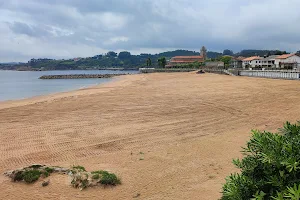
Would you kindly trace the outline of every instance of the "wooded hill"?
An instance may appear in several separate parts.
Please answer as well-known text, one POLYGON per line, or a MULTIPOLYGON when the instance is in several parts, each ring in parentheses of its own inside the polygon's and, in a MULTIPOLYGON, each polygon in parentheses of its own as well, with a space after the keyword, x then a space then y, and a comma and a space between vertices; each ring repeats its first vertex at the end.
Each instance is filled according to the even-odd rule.
MULTIPOLYGON (((130 52, 126 51, 121 52, 118 54, 112 51, 110 51, 104 55, 96 55, 92 57, 72 59, 59 60, 49 59, 31 59, 28 63, 12 64, 0 64, 0 69, 23 70, 64 70, 87 69, 94 69, 113 68, 136 69, 140 67, 145 67, 147 60, 151 59, 151 67, 158 67, 158 58, 165 57, 167 61, 171 58, 175 56, 188 56, 199 55, 199 52, 184 50, 176 50, 174 51, 170 51, 157 54, 148 54, 132 55, 130 52)), ((207 57, 211 59, 219 58, 224 55, 238 56, 242 56, 247 57, 257 55, 257 56, 272 55, 280 55, 287 52, 283 51, 273 50, 243 50, 235 54, 230 50, 226 49, 223 53, 207 51, 207 57)))
MULTIPOLYGON (((199 53, 194 51, 180 50, 172 51, 156 54, 147 54, 133 55, 129 52, 124 51, 118 54, 114 52, 110 51, 105 55, 98 55, 91 57, 86 58, 82 58, 76 61, 72 60, 52 60, 32 62, 32 61, 28 63, 29 67, 50 70, 78 69, 88 69, 111 68, 126 68, 124 69, 133 68, 137 68, 146 66, 146 62, 149 57, 151 60, 151 66, 156 67, 158 66, 158 59, 164 56, 167 60, 175 56, 184 56, 199 55, 199 53)), ((215 58, 223 54, 220 53, 212 52, 208 52, 208 55, 213 58, 215 58)))

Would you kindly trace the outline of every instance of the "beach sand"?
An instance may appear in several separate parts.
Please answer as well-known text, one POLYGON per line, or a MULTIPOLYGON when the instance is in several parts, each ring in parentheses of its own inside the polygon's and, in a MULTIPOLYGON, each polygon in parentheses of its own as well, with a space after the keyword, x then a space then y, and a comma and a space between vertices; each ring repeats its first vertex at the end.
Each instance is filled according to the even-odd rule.
POLYGON ((225 177, 236 170, 231 163, 232 158, 241 157, 240 150, 249 138, 251 129, 274 131, 286 121, 296 122, 300 116, 300 81, 239 77, 210 74, 197 74, 193 73, 167 73, 141 74, 118 77, 118 81, 80 90, 16 101, 0 102, 0 173, 34 163, 38 163, 68 167, 72 165, 83 165, 88 170, 109 170, 122 178, 122 185, 111 188, 94 187, 80 192, 69 185, 67 176, 51 174, 49 187, 41 187, 41 180, 34 184, 14 183, 0 174, 0 199, 139 199, 148 200, 169 199, 193 199, 210 200, 220 198, 222 185, 225 177))

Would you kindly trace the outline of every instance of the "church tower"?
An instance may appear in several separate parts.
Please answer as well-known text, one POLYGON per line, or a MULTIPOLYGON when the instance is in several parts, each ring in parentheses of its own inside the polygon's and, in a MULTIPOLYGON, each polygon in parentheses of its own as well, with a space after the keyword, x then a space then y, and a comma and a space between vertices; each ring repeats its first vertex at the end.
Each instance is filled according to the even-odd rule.
POLYGON ((202 56, 204 60, 204 62, 207 58, 207 50, 205 46, 203 46, 200 51, 200 56, 202 56))

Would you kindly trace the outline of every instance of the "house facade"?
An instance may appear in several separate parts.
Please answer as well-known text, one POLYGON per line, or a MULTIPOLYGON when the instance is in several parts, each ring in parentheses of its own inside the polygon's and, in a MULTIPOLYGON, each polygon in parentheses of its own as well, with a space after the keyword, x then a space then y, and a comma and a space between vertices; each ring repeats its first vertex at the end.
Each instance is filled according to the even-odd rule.
POLYGON ((249 57, 242 60, 242 67, 245 68, 261 68, 261 60, 262 58, 258 56, 251 56, 253 57, 249 57))
POLYGON ((230 62, 230 67, 233 68, 243 68, 243 59, 245 59, 245 57, 236 57, 238 58, 235 57, 234 56, 230 62))
POLYGON ((300 56, 296 54, 284 54, 282 55, 274 55, 262 57, 255 56, 243 59, 243 68, 262 69, 296 69, 300 70, 300 56))
POLYGON ((272 55, 270 56, 266 56, 262 58, 261 59, 261 67, 265 69, 272 68, 276 67, 275 66, 275 62, 277 55, 272 55))
POLYGON ((300 56, 296 54, 285 54, 283 55, 277 56, 274 63, 275 63, 276 68, 283 69, 299 69, 300 71, 300 56))

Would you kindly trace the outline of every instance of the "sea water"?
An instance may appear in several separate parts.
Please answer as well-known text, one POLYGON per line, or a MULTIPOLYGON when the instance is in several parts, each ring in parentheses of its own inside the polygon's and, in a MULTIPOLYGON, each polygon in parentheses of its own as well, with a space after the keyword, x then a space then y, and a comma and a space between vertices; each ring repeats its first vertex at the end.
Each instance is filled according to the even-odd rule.
POLYGON ((69 91, 81 88, 95 85, 105 83, 112 81, 112 78, 90 79, 57 79, 45 80, 39 79, 40 76, 45 75, 75 74, 118 74, 129 73, 131 74, 138 73, 138 71, 123 71, 101 70, 76 70, 54 71, 8 71, 0 70, 0 101, 22 99, 36 96, 49 94, 66 91, 69 91))

